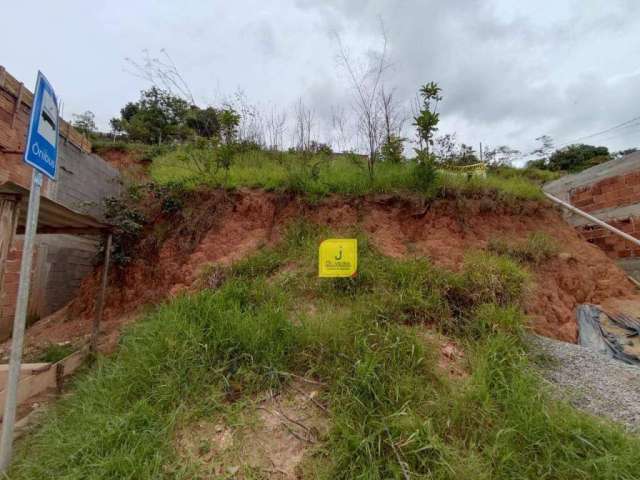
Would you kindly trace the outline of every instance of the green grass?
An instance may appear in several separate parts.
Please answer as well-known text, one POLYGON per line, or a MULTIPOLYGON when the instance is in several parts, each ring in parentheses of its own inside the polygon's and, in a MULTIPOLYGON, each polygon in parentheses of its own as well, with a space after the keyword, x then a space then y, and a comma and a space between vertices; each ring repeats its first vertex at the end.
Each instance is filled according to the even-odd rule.
POLYGON ((534 232, 529 235, 526 240, 518 242, 511 242, 501 238, 494 238, 490 239, 488 246, 489 251, 499 255, 508 256, 520 262, 537 266, 557 255, 559 247, 556 241, 546 233, 542 232, 534 232))
POLYGON ((51 343, 46 346, 36 357, 34 361, 39 362, 55 363, 61 360, 70 355, 74 352, 74 347, 71 345, 51 343))
MULTIPOLYGON (((150 170, 152 178, 159 183, 179 182, 191 188, 204 184, 229 188, 248 187, 308 194, 313 197, 321 197, 331 194, 362 196, 366 194, 419 192, 425 194, 424 187, 418 184, 414 173, 415 162, 410 161, 397 164, 377 162, 374 178, 370 178, 363 158, 355 155, 315 156, 306 159, 299 154, 291 153, 251 152, 236 155, 229 172, 222 170, 205 175, 197 169, 195 164, 185 159, 180 149, 155 157, 150 170)), ((537 184, 523 176, 512 175, 508 176, 489 174, 487 178, 472 178, 448 173, 438 175, 435 182, 426 191, 427 196, 458 194, 469 196, 493 194, 500 200, 511 202, 523 200, 542 200, 543 197, 537 184)))
POLYGON ((357 278, 317 279, 316 272, 318 240, 331 233, 302 223, 293 225, 281 246, 263 250, 226 271, 221 287, 171 300, 128 329, 115 356, 100 359, 96 368, 77 379, 71 395, 62 399, 35 433, 29 436, 19 449, 10 477, 17 479, 198 478, 195 467, 178 458, 172 443, 177 428, 202 418, 224 415, 263 390, 284 388, 291 372, 327 383, 321 399, 328 404, 331 428, 309 461, 319 479, 402 479, 406 470, 412 479, 631 479, 636 477, 640 440, 605 422, 597 421, 551 399, 533 371, 521 335, 524 320, 517 304, 529 278, 514 259, 480 252, 469 255, 460 273, 441 270, 423 260, 398 261, 380 255, 359 235, 360 269, 357 278), (453 381, 437 367, 437 350, 422 337, 425 325, 455 336, 467 353, 470 378, 453 381))
POLYGON ((524 178, 541 185, 543 184, 557 179, 564 175, 564 173, 555 171, 539 169, 534 167, 518 168, 503 166, 494 169, 494 174, 504 178, 524 178))

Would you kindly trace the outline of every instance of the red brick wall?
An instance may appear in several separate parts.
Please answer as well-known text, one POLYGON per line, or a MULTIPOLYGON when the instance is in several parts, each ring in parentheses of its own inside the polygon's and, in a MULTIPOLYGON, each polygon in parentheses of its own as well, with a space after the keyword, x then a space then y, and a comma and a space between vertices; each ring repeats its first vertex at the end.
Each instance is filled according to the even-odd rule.
MULTIPOLYGON (((577 229, 585 239, 599 247, 612 259, 616 259, 640 256, 640 247, 636 246, 617 235, 601 227, 594 225, 577 226, 577 229)), ((609 221, 608 223, 614 227, 640 239, 640 217, 632 217, 623 220, 609 221)))
MULTIPOLYGON (((0 338, 6 338, 10 332, 13 324, 13 320, 15 312, 18 289, 22 251, 22 239, 14 239, 6 264, 4 283, 0 289, 0 338)), ((33 298, 38 292, 34 292, 34 280, 39 252, 38 245, 34 245, 34 259, 32 263, 32 271, 30 299, 30 306, 31 306, 33 298)))
POLYGON ((588 186, 576 189, 570 192, 570 203, 583 210, 589 212, 609 208, 620 207, 640 203, 640 172, 633 172, 627 174, 609 178, 588 186))

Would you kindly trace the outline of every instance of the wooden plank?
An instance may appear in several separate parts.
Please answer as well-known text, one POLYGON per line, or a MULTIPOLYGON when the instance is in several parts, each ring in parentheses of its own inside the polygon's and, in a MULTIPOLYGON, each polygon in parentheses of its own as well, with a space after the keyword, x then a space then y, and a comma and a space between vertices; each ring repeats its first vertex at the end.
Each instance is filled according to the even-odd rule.
MULTIPOLYGON (((56 388, 65 377, 70 375, 82 365, 87 354, 85 348, 70 355, 54 364, 50 364, 49 368, 36 374, 33 374, 21 379, 18 385, 18 395, 17 404, 19 405, 25 402, 30 398, 52 388, 56 388)), ((0 412, 4 412, 4 408, 6 395, 6 390, 0 391, 0 412)))
MULTIPOLYGON (((38 362, 36 363, 25 363, 21 365, 21 371, 25 371, 31 374, 39 373, 48 369, 53 365, 49 362, 38 362)), ((8 372, 9 368, 9 364, 0 364, 0 374, 8 372)))
MULTIPOLYGON (((21 365, 21 379, 26 377, 30 375, 38 374, 50 368, 52 364, 50 363, 29 363, 21 365)), ((4 390, 8 376, 8 364, 0 364, 0 390, 4 390)))
MULTIPOLYGON (((42 226, 37 229, 37 234, 42 235, 57 235, 61 234, 72 235, 100 235, 104 233, 106 229, 93 228, 73 227, 56 227, 42 226)), ((20 235, 24 234, 24 227, 19 227, 16 233, 20 235)))
POLYGON ((4 66, 0 65, 0 89, 4 86, 6 74, 6 70, 4 66))

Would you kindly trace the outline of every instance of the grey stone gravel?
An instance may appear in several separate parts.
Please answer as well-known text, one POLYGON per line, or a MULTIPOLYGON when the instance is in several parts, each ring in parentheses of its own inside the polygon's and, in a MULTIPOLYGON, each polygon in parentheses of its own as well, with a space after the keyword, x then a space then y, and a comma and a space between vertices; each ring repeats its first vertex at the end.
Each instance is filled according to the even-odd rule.
POLYGON ((539 362, 542 375, 554 386, 553 390, 578 409, 612 420, 621 424, 629 431, 640 433, 640 367, 625 364, 578 345, 536 336, 530 339, 535 347, 534 351, 539 351, 550 360, 539 362))

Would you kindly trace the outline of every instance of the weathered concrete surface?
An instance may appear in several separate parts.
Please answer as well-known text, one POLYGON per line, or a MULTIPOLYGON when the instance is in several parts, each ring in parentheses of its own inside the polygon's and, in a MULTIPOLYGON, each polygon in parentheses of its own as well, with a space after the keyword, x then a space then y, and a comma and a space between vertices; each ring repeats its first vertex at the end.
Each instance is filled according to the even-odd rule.
POLYGON ((104 199, 108 197, 119 196, 122 190, 122 183, 119 171, 96 155, 83 152, 73 145, 61 142, 58 181, 52 185, 50 197, 60 203, 72 209, 92 216, 104 221, 104 199))

